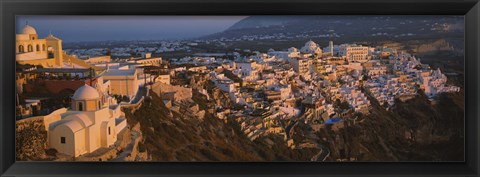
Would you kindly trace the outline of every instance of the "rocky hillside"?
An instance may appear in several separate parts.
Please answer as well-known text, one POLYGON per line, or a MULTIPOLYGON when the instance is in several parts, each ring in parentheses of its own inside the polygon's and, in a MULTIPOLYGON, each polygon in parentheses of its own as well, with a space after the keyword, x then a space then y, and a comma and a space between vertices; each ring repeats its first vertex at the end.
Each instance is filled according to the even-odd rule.
POLYGON ((303 146, 292 149, 288 147, 284 137, 271 135, 259 138, 252 142, 240 131, 239 125, 232 120, 222 121, 208 111, 211 106, 220 103, 208 99, 202 94, 195 94, 189 107, 201 104, 200 109, 206 112, 203 118, 191 114, 187 111, 179 112, 168 109, 158 96, 152 92, 149 98, 145 100, 144 106, 132 114, 128 110, 126 114, 130 124, 140 123, 145 140, 144 144, 152 157, 152 161, 309 161, 321 152, 320 148, 307 145, 318 143, 322 147, 326 147, 330 153, 326 161, 350 160, 359 161, 422 161, 463 160, 463 129, 463 116, 464 112, 462 103, 463 93, 451 94, 441 94, 437 101, 430 102, 427 98, 420 95, 413 99, 404 102, 397 100, 397 107, 387 110, 374 101, 370 115, 355 114, 347 115, 344 119, 345 127, 337 130, 327 127, 312 135, 310 126, 302 121, 298 121, 287 123, 290 137, 296 142, 304 142, 303 146))
POLYGON ((337 132, 329 131, 324 131, 318 135, 329 140, 329 146, 332 151, 331 159, 348 159, 353 158, 360 161, 462 161, 464 150, 464 114, 463 97, 463 93, 456 93, 454 94, 443 94, 439 96, 438 101, 430 102, 426 97, 418 95, 416 98, 404 102, 397 100, 396 107, 388 111, 383 108, 377 103, 373 101, 371 114, 367 116, 362 115, 351 118, 356 118, 356 123, 350 120, 345 122, 346 128, 342 131, 337 132), (344 140, 345 144, 337 143, 344 140), (336 139, 337 134, 341 140, 336 139))
MULTIPOLYGON (((207 100, 206 96, 197 92, 194 94, 187 107, 185 103, 180 107, 177 112, 168 109, 164 103, 156 93, 152 92, 141 108, 133 113, 126 111, 127 120, 130 125, 140 123, 143 136, 144 136, 146 149, 150 152, 153 161, 269 161, 284 160, 307 161, 318 151, 314 149, 304 150, 293 150, 288 148, 282 137, 278 136, 272 136, 260 138, 252 142, 240 131, 240 127, 233 120, 227 121, 221 120, 214 116, 209 109, 217 103, 212 100, 207 100), (195 107, 199 105, 199 109, 206 112, 201 118, 197 115, 191 113, 191 107, 195 107), (183 109, 189 107, 189 109, 183 109)), ((218 91, 210 92, 211 96, 217 98, 222 95, 218 91)))

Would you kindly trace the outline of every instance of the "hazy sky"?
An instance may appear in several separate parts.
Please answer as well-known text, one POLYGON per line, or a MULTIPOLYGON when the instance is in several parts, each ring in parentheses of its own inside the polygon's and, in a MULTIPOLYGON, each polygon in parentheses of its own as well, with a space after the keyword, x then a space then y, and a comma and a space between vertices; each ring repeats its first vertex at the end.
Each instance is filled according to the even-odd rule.
POLYGON ((26 22, 35 28, 40 38, 46 37, 50 32, 61 39, 66 42, 95 41, 112 40, 139 40, 162 39, 180 39, 197 37, 223 31, 246 16, 17 16, 17 33, 21 31, 26 22))

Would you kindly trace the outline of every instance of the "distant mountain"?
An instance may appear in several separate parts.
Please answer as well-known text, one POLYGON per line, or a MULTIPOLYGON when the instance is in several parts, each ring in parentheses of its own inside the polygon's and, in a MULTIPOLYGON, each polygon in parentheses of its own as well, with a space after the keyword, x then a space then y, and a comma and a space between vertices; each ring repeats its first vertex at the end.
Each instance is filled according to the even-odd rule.
POLYGON ((269 27, 271 26, 286 25, 299 19, 309 19, 309 17, 307 16, 284 16, 281 18, 277 18, 277 16, 252 16, 244 19, 236 23, 227 29, 226 31, 238 30, 238 29, 259 28, 269 27))
POLYGON ((287 38, 289 37, 298 38, 298 37, 311 38, 321 37, 323 35, 328 35, 340 37, 367 37, 398 38, 415 36, 419 37, 440 36, 463 36, 464 28, 464 20, 462 16, 361 16, 346 16, 338 15, 336 16, 254 16, 248 17, 236 23, 226 30, 222 32, 202 37, 202 39, 231 38, 241 38, 247 36, 257 36, 268 35, 287 38))

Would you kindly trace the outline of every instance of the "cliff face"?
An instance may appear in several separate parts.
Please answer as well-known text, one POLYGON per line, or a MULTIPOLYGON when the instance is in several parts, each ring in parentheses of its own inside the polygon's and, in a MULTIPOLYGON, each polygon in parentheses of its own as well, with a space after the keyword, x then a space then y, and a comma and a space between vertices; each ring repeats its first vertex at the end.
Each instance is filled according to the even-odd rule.
POLYGON ((178 109, 168 109, 160 98, 152 91, 142 107, 133 114, 127 110, 126 115, 130 125, 140 123, 145 147, 153 161, 309 161, 316 157, 330 161, 452 161, 463 160, 464 137, 463 132, 464 112, 463 105, 463 92, 451 94, 442 94, 434 101, 430 101, 420 93, 414 98, 404 102, 398 100, 394 108, 387 110, 375 102, 372 102, 371 114, 367 115, 352 113, 343 118, 344 127, 334 129, 327 127, 313 134, 309 125, 300 120, 285 123, 288 127, 290 138, 286 139, 282 136, 270 135, 251 141, 240 130, 240 126, 235 121, 230 119, 224 120, 218 119, 210 110, 216 105, 226 106, 230 103, 223 103, 219 100, 225 99, 221 91, 211 89, 207 86, 211 99, 207 100, 206 96, 194 90, 192 99, 187 102, 177 103, 178 109), (290 140, 299 146, 293 148, 288 146, 290 140), (195 113, 203 110, 202 118, 195 113))
POLYGON ((326 131, 321 135, 330 140, 330 148, 333 152, 330 160, 341 159, 348 159, 352 158, 361 161, 462 161, 464 150, 464 111, 462 106, 455 99, 463 98, 463 93, 457 93, 453 94, 443 94, 439 96, 438 101, 431 102, 423 96, 419 96, 405 102, 397 101, 396 106, 389 111, 386 110, 376 103, 373 103, 370 115, 357 117, 357 120, 364 120, 359 123, 354 124, 350 121, 345 122, 347 127, 342 131, 335 133, 326 131), (339 140, 334 137, 338 136, 346 143, 343 145, 339 145, 339 140))
POLYGON ((401 146, 397 151, 398 157, 402 160, 429 160, 452 161, 460 161, 464 160, 464 107, 454 100, 457 99, 463 99, 463 93, 455 93, 451 94, 444 94, 440 95, 437 101, 430 102, 424 98, 412 100, 399 105, 393 112, 397 116, 406 119, 406 124, 403 124, 405 132, 412 131, 409 138, 408 133, 404 133, 411 142, 412 149, 408 146, 401 146))
MULTIPOLYGON (((310 149, 306 151, 300 150, 292 150, 286 146, 286 142, 283 141, 283 137, 275 136, 269 136, 258 139, 252 142, 240 131, 240 127, 234 120, 222 121, 206 110, 211 106, 215 105, 214 100, 207 100, 205 96, 197 92, 193 92, 193 98, 188 109, 179 108, 180 111, 173 111, 167 108, 159 97, 155 93, 151 92, 149 98, 145 99, 145 104, 133 114, 127 110, 126 115, 129 125, 140 123, 146 149, 150 154, 153 161, 276 161, 280 160, 307 161, 318 151, 310 149), (193 105, 200 103, 197 109, 205 111, 204 118, 200 119, 197 115, 191 113, 193 105)), ((185 104, 179 106, 185 106, 185 104)))

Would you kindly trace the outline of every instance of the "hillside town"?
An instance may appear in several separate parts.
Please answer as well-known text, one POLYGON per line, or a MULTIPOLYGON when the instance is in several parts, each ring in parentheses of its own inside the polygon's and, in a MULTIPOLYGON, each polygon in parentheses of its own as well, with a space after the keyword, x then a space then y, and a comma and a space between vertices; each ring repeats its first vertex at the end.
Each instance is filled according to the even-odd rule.
MULTIPOLYGON (((287 124, 293 120, 301 121, 313 128, 312 133, 328 128, 339 129, 344 128, 347 114, 368 115, 372 113, 371 104, 379 104, 387 111, 395 107, 398 102, 403 102, 422 94, 432 101, 443 93, 460 92, 461 88, 450 83, 444 71, 421 62, 415 55, 386 46, 370 46, 352 43, 336 44, 331 40, 327 46, 320 46, 312 40, 307 40, 304 46, 294 46, 281 50, 271 49, 267 51, 244 50, 226 51, 222 53, 191 53, 189 47, 199 45, 196 41, 157 42, 158 47, 79 49, 63 49, 61 39, 51 34, 41 39, 34 27, 26 24, 20 34, 16 35, 16 50, 17 72, 16 76, 17 102, 17 132, 25 128, 27 121, 41 121, 49 144, 44 148, 54 150, 53 160, 100 161, 147 161, 152 159, 142 143, 142 131, 134 125, 129 125, 125 110, 139 110, 152 93, 158 94, 169 111, 207 120, 206 112, 212 113, 214 117, 226 122, 235 121, 245 136, 251 141, 270 135, 284 136, 284 143, 291 149, 306 147, 321 147, 313 142, 297 142, 290 131, 295 125, 287 124), (214 110, 204 110, 202 105, 193 101, 193 96, 199 94, 215 102, 227 102, 231 104, 216 104, 214 110), (161 53, 175 51, 185 51, 184 57, 163 59, 161 53), (218 100, 210 86, 218 90, 227 100, 218 100)), ((324 160, 329 154, 323 148, 316 160, 324 160)))

